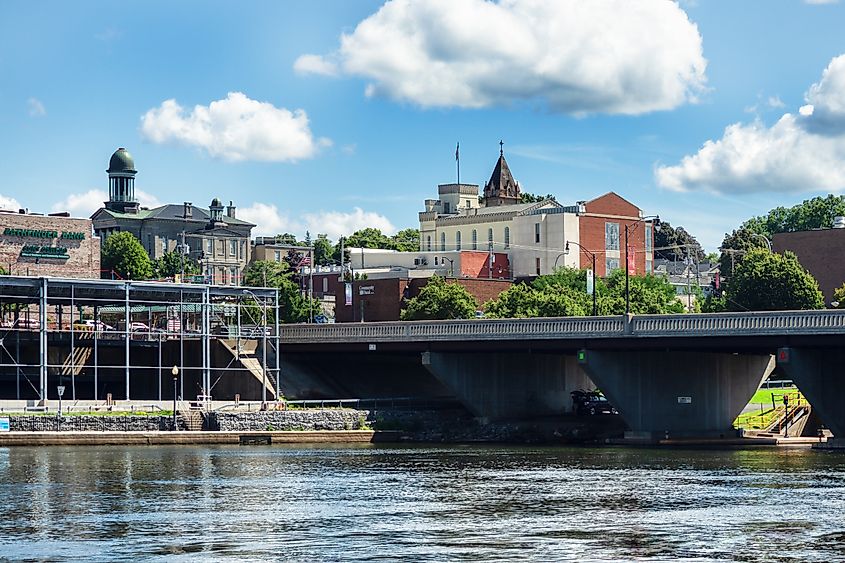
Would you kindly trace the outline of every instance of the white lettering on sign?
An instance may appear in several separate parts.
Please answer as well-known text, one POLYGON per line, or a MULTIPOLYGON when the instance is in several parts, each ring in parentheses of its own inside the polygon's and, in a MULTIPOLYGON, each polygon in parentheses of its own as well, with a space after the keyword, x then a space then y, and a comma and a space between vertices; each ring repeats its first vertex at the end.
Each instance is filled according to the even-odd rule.
POLYGON ((692 397, 686 396, 678 396, 677 399, 678 404, 691 404, 692 402, 692 397))
POLYGON ((359 295, 374 295, 374 286, 362 286, 360 287, 359 288, 359 295))

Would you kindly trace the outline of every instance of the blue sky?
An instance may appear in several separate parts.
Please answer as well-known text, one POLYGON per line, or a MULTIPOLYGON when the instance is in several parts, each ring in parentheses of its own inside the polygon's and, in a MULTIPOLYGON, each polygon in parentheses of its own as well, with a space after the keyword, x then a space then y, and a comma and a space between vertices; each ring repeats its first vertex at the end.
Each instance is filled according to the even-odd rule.
POLYGON ((845 4, 794 0, 663 2, 534 2, 531 7, 515 0, 492 5, 479 0, 429 0, 423 3, 309 2, 2 2, 0 11, 0 205, 88 215, 103 197, 109 154, 123 145, 135 156, 142 203, 191 201, 204 206, 215 196, 236 202, 241 216, 261 224, 258 235, 284 231, 339 234, 369 225, 388 230, 414 226, 424 199, 436 195, 436 184, 455 180, 455 142, 461 142, 461 181, 484 184, 490 174, 503 138, 508 163, 525 191, 554 194, 567 204, 613 190, 674 225, 683 225, 711 251, 745 218, 816 195, 845 190, 845 56, 845 4))

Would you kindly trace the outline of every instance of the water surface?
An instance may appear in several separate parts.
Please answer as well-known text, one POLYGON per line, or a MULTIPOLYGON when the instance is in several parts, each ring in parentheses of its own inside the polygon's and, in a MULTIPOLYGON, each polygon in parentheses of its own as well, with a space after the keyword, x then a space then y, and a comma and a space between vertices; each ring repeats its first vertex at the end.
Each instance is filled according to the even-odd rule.
POLYGON ((262 446, 242 447, 80 447, 0 448, 0 560, 173 561, 187 560, 464 561, 575 561, 608 560, 667 561, 845 561, 845 455, 799 449, 693 450, 485 447, 323 446, 313 447, 262 446))

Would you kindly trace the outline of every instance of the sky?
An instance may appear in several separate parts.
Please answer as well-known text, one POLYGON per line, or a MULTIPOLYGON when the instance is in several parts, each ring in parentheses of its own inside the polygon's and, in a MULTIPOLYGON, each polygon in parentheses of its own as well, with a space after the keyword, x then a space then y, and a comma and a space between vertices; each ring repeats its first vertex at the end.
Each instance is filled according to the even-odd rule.
POLYGON ((236 204, 239 217, 256 223, 255 235, 325 233, 332 239, 370 225, 389 233, 415 226, 425 198, 436 198, 437 184, 456 181, 456 143, 460 143, 461 181, 483 185, 489 178, 503 140, 505 157, 525 192, 553 195, 566 205, 615 191, 650 214, 688 230, 710 251, 745 219, 822 194, 845 191, 845 6, 830 0, 638 0, 536 0, 254 1, 36 2, 5 0, 0 8, 0 207, 88 216, 106 200, 108 158, 119 147, 127 147, 137 163, 136 194, 143 205, 189 201, 205 208, 214 196, 236 204))

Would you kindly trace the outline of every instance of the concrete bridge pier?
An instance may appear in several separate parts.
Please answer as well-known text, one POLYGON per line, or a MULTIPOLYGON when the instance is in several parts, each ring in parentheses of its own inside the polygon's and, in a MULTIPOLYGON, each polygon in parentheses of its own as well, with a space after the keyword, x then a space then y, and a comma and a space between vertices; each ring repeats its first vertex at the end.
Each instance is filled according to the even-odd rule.
POLYGON ((571 390, 592 389, 596 387, 577 363, 575 357, 557 353, 482 352, 477 353, 425 352, 421 355, 423 366, 477 417, 491 421, 540 418, 548 416, 557 416, 572 412, 571 390))
POLYGON ((779 348, 777 358, 778 365, 789 379, 793 380, 799 389, 806 397, 821 420, 834 434, 834 438, 828 441, 827 446, 836 449, 845 448, 845 348, 835 348, 816 349, 808 348, 779 348))
POLYGON ((717 438, 730 436, 733 422, 763 381, 773 370, 775 362, 771 355, 748 355, 675 351, 651 351, 581 350, 578 359, 586 372, 615 407, 631 429, 625 437, 633 441, 656 441, 667 437, 672 438, 717 438))

